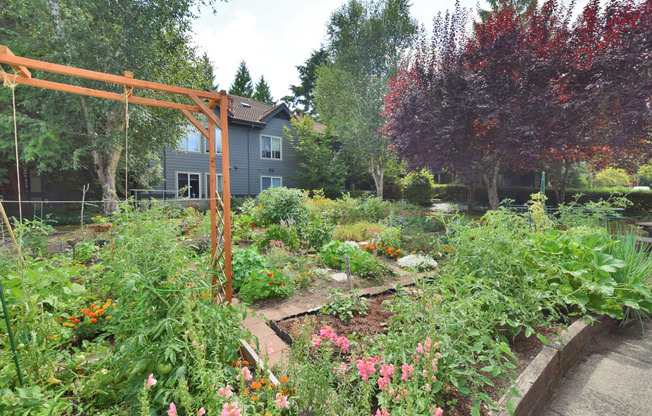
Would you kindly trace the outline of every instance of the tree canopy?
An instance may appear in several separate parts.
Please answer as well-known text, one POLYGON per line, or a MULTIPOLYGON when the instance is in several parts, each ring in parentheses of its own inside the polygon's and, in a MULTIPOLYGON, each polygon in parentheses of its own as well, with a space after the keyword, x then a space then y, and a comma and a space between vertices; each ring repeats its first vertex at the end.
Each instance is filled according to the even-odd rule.
MULTIPOLYGON (((0 31, 4 43, 17 55, 102 72, 122 75, 125 70, 133 71, 135 78, 198 89, 210 89, 214 81, 209 60, 199 55, 190 42, 190 24, 194 17, 193 10, 200 1, 173 2, 128 0, 117 2, 91 2, 79 0, 53 0, 46 2, 38 0, 8 0, 0 11, 0 31)), ((17 85, 16 91, 20 125, 21 157, 43 170, 59 168, 88 168, 94 171, 101 183, 106 213, 115 210, 116 176, 124 150, 126 120, 124 103, 17 85)), ((174 145, 183 133, 184 118, 179 112, 142 106, 129 106, 129 169, 133 172, 144 169, 165 145, 174 145)), ((52 73, 38 73, 39 78, 91 88, 108 89, 105 83, 81 79, 73 79, 52 73)), ((1 115, 6 119, 9 104, 3 94, 1 115)), ((157 98, 162 94, 143 91, 142 95, 157 98)), ((124 89, 115 85, 113 92, 124 93, 124 89)))
POLYGON ((595 155, 650 154, 650 98, 650 2, 613 2, 600 14, 598 1, 589 3, 575 24, 571 24, 572 13, 557 1, 551 0, 526 12, 507 2, 469 30, 466 15, 461 9, 436 21, 433 39, 422 38, 413 58, 391 81, 385 109, 388 120, 383 129, 392 137, 395 150, 414 165, 445 169, 457 173, 468 186, 481 176, 487 186, 491 207, 498 208, 497 182, 500 169, 531 170, 544 164, 563 166, 561 181, 567 180, 571 164, 595 155))

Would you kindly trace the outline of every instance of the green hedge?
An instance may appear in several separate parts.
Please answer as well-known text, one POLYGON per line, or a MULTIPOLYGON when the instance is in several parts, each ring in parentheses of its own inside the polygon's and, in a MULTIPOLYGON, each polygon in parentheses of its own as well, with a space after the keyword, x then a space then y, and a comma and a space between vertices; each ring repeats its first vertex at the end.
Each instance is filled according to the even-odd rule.
MULTIPOLYGON (((619 196, 625 195, 633 204, 626 209, 626 213, 652 213, 652 191, 633 191, 628 188, 604 188, 582 189, 568 188, 566 194, 566 203, 573 201, 576 194, 583 194, 578 201, 584 203, 591 201, 608 200, 613 193, 619 193, 619 196)), ((467 201, 467 189, 462 185, 455 185, 435 185, 434 198, 449 201, 467 201)), ((515 204, 524 204, 530 199, 530 195, 539 191, 539 188, 531 187, 499 187, 498 194, 500 200, 509 198, 515 200, 515 204)), ((475 194, 475 199, 477 204, 481 204, 488 205, 488 200, 487 193, 485 188, 477 188, 475 194)), ((548 198, 547 203, 551 205, 557 205, 557 199, 553 189, 546 188, 546 195, 548 198)))

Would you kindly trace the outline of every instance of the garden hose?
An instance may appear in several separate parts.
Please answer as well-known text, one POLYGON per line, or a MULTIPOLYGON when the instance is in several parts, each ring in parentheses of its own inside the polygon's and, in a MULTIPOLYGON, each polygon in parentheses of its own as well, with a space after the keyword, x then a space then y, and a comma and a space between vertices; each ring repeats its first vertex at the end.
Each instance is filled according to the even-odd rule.
POLYGON ((4 315, 11 346, 13 354, 14 361, 16 368, 20 386, 23 387, 24 384, 19 362, 18 360, 18 356, 12 331, 5 299, 4 294, 4 289, 0 280, 0 298, 2 305, 4 315))

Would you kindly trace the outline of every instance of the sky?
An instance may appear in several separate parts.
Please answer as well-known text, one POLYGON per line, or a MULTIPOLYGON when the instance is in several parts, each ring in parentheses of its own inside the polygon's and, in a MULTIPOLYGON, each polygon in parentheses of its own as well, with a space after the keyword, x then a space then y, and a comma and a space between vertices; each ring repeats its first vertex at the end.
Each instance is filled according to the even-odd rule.
MULTIPOLYGON (((276 101, 290 94, 289 85, 299 85, 299 74, 296 68, 307 60, 313 50, 319 49, 326 40, 326 26, 331 14, 347 1, 343 0, 231 0, 227 2, 216 0, 213 13, 210 7, 204 7, 193 26, 194 40, 200 51, 206 51, 213 64, 219 89, 228 89, 232 83, 239 63, 244 59, 250 72, 254 85, 264 76, 276 101)), ((412 0, 411 15, 424 27, 430 31, 433 19, 439 12, 444 13, 455 6, 455 0, 412 0)), ((461 7, 476 9, 478 2, 482 8, 488 8, 487 0, 460 0, 461 7)), ((577 0, 578 6, 585 4, 588 0, 577 0)))
MULTIPOLYGON (((221 1, 214 3, 215 14, 207 7, 203 8, 193 27, 194 34, 193 38, 200 51, 206 51, 213 64, 219 89, 228 89, 232 83, 239 63, 245 60, 255 86, 262 74, 266 79, 275 101, 290 93, 289 86, 299 84, 299 74, 295 67, 303 64, 314 50, 319 49, 326 40, 326 25, 332 12, 347 2, 344 0, 229 0, 228 3, 221 1)), ((432 20, 438 13, 454 8, 455 0, 412 0, 411 15, 429 29, 432 25, 432 20)), ((474 8, 479 0, 460 0, 461 6, 474 8)))

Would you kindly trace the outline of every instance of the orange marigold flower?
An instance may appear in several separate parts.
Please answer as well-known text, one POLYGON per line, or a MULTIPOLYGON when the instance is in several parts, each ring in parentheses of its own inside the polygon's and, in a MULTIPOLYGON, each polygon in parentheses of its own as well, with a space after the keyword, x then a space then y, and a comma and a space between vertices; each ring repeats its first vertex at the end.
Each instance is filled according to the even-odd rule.
POLYGON ((97 319, 95 318, 91 318, 91 323, 96 323, 97 321, 97 319))
POLYGON ((274 384, 270 382, 268 385, 269 388, 273 388, 274 386, 274 384))
POLYGON ((245 389, 244 392, 245 395, 249 395, 250 393, 249 389, 245 389))
POLYGON ((285 377, 281 377, 280 382, 282 383, 286 383, 288 381, 287 377, 283 376, 285 377))
POLYGON ((267 381, 263 378, 261 378, 260 381, 261 384, 265 384, 266 382, 267 381))
POLYGON ((256 381, 255 381, 251 383, 251 388, 255 390, 258 389, 260 389, 262 387, 261 383, 260 383, 256 381))
POLYGON ((243 360, 242 363, 243 365, 248 366, 250 364, 247 360, 243 360))

